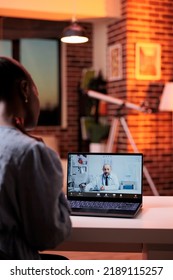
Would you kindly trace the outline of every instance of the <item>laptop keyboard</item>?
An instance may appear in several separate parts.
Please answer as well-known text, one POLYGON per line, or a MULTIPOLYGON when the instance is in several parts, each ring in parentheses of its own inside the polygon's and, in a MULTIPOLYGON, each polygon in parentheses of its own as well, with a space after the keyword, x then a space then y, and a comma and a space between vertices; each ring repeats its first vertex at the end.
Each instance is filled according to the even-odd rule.
POLYGON ((136 210, 139 204, 137 203, 132 203, 126 202, 128 203, 122 202, 111 202, 93 201, 82 201, 70 200, 69 202, 71 206, 71 208, 78 208, 99 209, 103 209, 120 210, 132 210, 130 211, 136 210))

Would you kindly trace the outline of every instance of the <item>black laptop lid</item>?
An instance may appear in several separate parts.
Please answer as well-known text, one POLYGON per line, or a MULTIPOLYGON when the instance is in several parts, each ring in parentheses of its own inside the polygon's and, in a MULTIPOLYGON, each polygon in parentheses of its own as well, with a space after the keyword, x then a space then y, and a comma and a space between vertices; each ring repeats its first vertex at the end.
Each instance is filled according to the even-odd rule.
POLYGON ((67 180, 67 196, 69 200, 84 200, 119 201, 142 202, 142 181, 143 159, 143 155, 140 153, 129 153, 125 154, 113 153, 68 153, 67 180))

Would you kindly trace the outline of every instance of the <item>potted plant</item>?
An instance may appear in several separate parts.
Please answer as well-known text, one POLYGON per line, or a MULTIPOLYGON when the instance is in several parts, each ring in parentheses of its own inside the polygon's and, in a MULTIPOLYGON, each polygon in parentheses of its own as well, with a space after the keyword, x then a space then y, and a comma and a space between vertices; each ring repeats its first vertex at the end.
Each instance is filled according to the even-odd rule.
POLYGON ((95 120, 91 118, 86 125, 87 132, 88 136, 88 138, 90 142, 89 146, 90 152, 104 152, 105 150, 105 140, 107 139, 109 132, 110 127, 108 124, 104 124, 100 122, 96 122, 95 120))
MULTIPOLYGON (((91 117, 89 123, 88 121, 87 129, 89 137, 90 143, 89 147, 91 152, 104 152, 105 148, 105 141, 108 137, 109 131, 110 126, 108 125, 106 120, 107 116, 106 115, 106 111, 101 110, 101 105, 104 105, 103 104, 100 100, 93 98, 92 99, 90 114, 91 117)), ((101 71, 98 74, 98 76, 91 79, 88 84, 88 88, 89 90, 93 90, 101 93, 106 94, 106 82, 103 78, 101 71)))

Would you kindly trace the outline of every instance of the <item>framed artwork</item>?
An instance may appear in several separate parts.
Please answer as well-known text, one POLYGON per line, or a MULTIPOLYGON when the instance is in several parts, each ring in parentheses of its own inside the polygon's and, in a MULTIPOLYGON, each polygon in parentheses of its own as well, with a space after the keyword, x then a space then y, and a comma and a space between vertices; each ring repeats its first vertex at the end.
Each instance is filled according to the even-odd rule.
POLYGON ((108 80, 111 81, 121 80, 122 78, 122 45, 120 44, 114 44, 116 45, 109 46, 108 51, 108 80))
POLYGON ((136 79, 141 80, 159 80, 161 77, 161 48, 160 44, 156 43, 137 43, 136 46, 136 66, 135 73, 136 79))

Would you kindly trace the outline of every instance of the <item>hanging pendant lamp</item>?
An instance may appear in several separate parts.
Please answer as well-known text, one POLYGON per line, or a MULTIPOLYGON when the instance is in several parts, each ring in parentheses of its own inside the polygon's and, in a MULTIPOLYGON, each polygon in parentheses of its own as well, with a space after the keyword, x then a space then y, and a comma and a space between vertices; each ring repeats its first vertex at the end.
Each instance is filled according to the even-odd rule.
POLYGON ((72 1, 73 7, 73 15, 72 19, 71 24, 64 29, 62 33, 61 40, 62 42, 67 43, 73 44, 84 43, 88 41, 88 38, 85 33, 85 29, 77 22, 76 17, 76 10, 77 4, 76 0, 74 0, 72 1))
POLYGON ((73 19, 71 24, 64 29, 62 34, 61 41, 65 43, 69 43, 73 44, 84 43, 88 41, 89 40, 85 33, 85 29, 80 25, 79 25, 75 19, 73 19))

